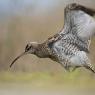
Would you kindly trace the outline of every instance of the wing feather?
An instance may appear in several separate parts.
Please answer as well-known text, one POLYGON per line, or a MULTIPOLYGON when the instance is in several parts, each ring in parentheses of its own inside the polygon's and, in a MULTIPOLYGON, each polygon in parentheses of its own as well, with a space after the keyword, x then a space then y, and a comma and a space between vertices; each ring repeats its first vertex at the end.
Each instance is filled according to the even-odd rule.
POLYGON ((52 37, 49 38, 46 42, 50 45, 60 40, 63 41, 60 39, 65 39, 67 42, 76 46, 81 50, 86 51, 86 52, 89 51, 90 41, 91 43, 91 38, 94 36, 95 32, 95 21, 93 17, 92 17, 95 11, 89 10, 91 9, 86 9, 86 8, 80 5, 74 4, 70 4, 72 5, 67 5, 67 6, 64 11, 64 25, 63 29, 52 37), (84 12, 85 11, 87 12, 84 12))
MULTIPOLYGON (((77 38, 78 39, 84 44, 84 45, 83 46, 79 45, 81 47, 79 48, 84 48, 84 46, 85 45, 87 49, 89 50, 89 46, 90 46, 91 39, 95 34, 95 20, 92 16, 81 10, 71 10, 67 7, 65 8, 64 17, 64 27, 62 31, 58 33, 58 34, 63 36, 64 37, 63 35, 67 35, 70 34, 76 36, 77 38)), ((76 43, 78 44, 78 42, 76 43)))

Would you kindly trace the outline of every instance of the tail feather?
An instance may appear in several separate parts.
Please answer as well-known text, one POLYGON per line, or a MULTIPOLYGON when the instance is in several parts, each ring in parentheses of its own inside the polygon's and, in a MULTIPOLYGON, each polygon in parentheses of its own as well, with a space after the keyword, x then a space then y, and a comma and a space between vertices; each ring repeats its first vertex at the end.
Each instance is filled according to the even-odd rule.
POLYGON ((92 64, 88 64, 84 66, 86 67, 85 68, 89 70, 94 73, 95 73, 95 69, 93 65, 92 64))

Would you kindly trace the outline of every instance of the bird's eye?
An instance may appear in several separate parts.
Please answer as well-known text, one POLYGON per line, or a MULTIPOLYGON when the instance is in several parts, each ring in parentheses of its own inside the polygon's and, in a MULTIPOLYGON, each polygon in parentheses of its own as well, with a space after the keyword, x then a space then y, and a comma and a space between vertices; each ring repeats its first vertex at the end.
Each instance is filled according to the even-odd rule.
POLYGON ((25 51, 27 51, 31 49, 33 47, 28 45, 27 45, 25 49, 25 51))

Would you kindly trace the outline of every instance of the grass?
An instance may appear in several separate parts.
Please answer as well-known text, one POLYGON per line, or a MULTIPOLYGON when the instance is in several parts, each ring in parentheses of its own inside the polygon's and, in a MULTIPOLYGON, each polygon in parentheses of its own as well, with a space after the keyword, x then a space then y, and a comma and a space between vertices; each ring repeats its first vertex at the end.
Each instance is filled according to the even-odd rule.
POLYGON ((78 71, 71 73, 57 73, 43 72, 27 73, 17 72, 19 73, 15 72, 17 73, 7 72, 1 72, 0 75, 0 84, 25 84, 30 85, 30 84, 35 87, 53 87, 51 86, 57 87, 67 85, 71 85, 71 86, 73 85, 83 87, 85 87, 89 85, 89 87, 95 87, 95 77, 91 75, 86 74, 78 73, 78 71))

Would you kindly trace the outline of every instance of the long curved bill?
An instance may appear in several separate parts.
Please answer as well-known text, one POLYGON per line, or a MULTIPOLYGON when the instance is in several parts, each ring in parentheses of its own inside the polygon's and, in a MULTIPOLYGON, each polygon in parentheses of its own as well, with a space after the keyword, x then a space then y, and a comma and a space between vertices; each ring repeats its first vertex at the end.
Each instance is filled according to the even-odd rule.
POLYGON ((14 59, 10 65, 10 69, 14 63, 21 57, 22 57, 22 56, 27 54, 27 52, 24 52, 22 53, 14 59))

